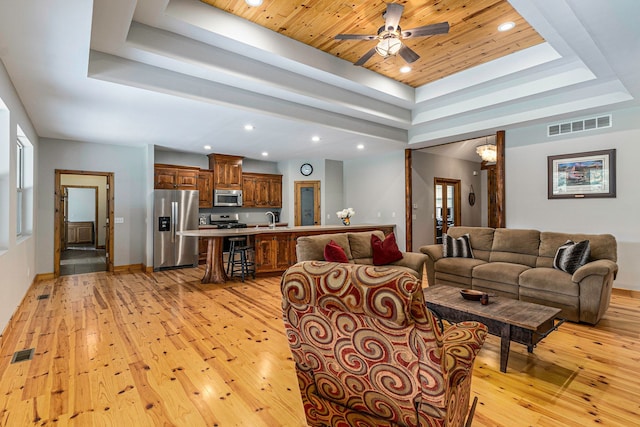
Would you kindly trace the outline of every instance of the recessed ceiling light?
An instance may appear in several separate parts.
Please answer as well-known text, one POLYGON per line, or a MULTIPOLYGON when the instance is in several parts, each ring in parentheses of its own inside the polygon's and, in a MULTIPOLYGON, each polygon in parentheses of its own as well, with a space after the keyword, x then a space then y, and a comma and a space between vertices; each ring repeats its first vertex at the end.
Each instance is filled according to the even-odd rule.
POLYGON ((254 129, 254 126, 250 124, 248 124, 244 126, 244 129, 248 131, 250 131, 254 129))
POLYGON ((361 150, 364 149, 364 144, 358 144, 357 147, 357 149, 361 150))
POLYGON ((255 7, 260 6, 263 2, 263 0, 245 0, 245 2, 248 6, 255 7))
POLYGON ((514 28, 516 24, 513 22, 511 21, 500 24, 498 27, 498 31, 503 32, 509 31, 510 30, 514 28))
POLYGON ((403 73, 407 73, 411 71, 411 67, 409 66, 404 66, 400 68, 400 72, 403 73))
POLYGON ((318 136, 314 136, 311 138, 313 142, 318 142, 320 141, 320 137, 318 136))
POLYGON ((210 150, 212 147, 209 145, 205 145, 203 148, 206 150, 210 150))
POLYGON ((260 153, 262 154, 262 156, 267 157, 268 156, 268 152, 265 151, 265 152, 260 153))

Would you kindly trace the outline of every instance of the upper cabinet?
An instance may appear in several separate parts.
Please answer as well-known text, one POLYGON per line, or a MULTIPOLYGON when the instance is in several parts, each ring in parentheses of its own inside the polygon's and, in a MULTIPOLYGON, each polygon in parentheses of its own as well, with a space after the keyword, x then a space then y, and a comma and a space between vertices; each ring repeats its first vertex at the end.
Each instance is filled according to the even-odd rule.
POLYGON ((179 166, 162 164, 155 164, 154 171, 154 189, 198 190, 197 182, 198 180, 198 169, 196 168, 183 167, 179 166))
POLYGON ((253 173, 243 173, 243 207, 250 207, 277 208, 282 208, 282 175, 253 173))
POLYGON ((198 174, 197 185, 199 192, 199 208, 213 208, 213 172, 206 170, 201 169, 198 174))
POLYGON ((213 170, 213 185, 214 189, 219 189, 242 190, 242 161, 243 157, 217 154, 209 154, 209 169, 213 170))

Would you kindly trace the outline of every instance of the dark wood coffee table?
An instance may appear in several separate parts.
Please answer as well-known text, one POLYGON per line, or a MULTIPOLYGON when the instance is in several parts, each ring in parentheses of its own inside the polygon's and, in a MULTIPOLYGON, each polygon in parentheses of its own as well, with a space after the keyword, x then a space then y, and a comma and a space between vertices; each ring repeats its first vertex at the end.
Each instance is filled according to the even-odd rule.
POLYGON ((424 295, 427 307, 443 319, 453 323, 464 321, 477 321, 487 325, 490 334, 501 337, 500 371, 506 373, 510 345, 511 341, 526 345, 528 352, 532 353, 535 345, 541 340, 560 326, 565 319, 558 319, 559 309, 537 304, 501 297, 490 297, 488 305, 483 305, 478 301, 463 300, 459 288, 443 285, 424 288, 424 295))

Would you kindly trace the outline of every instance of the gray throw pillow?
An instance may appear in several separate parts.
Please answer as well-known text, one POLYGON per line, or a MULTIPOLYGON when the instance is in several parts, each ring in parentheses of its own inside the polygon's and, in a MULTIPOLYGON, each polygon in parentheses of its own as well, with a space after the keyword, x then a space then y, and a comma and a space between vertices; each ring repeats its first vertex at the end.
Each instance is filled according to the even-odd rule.
POLYGON ((572 275, 576 270, 589 261, 590 253, 590 245, 589 240, 586 240, 575 243, 569 239, 566 243, 559 247, 555 255, 553 264, 554 268, 564 271, 572 275))
POLYGON ((474 258, 472 250, 470 244, 470 238, 468 233, 458 238, 454 238, 450 236, 445 233, 443 236, 443 257, 455 257, 474 258))

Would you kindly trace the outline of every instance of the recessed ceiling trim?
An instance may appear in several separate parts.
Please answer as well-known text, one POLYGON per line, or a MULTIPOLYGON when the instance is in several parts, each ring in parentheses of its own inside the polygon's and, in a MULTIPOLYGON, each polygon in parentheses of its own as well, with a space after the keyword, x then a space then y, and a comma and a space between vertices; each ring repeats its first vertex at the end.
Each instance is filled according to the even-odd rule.
POLYGON ((407 142, 407 130, 395 127, 387 126, 375 121, 367 121, 283 100, 233 88, 224 85, 118 57, 91 50, 88 77, 161 93, 252 112, 257 112, 271 116, 319 124, 344 131, 367 135, 371 137, 403 142, 407 142))
POLYGON ((424 102, 438 97, 443 96, 478 85, 560 59, 561 55, 546 42, 521 51, 455 74, 416 89, 416 103, 424 102))
POLYGON ((355 67, 349 62, 267 29, 204 3, 191 0, 171 0, 168 5, 160 27, 187 36, 224 49, 232 49, 260 61, 294 72, 304 74, 313 73, 310 77, 360 93, 378 96, 385 95, 389 97, 389 102, 414 101, 414 91, 411 87, 366 69, 355 67))

